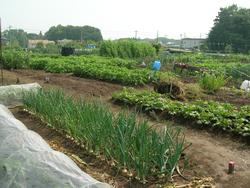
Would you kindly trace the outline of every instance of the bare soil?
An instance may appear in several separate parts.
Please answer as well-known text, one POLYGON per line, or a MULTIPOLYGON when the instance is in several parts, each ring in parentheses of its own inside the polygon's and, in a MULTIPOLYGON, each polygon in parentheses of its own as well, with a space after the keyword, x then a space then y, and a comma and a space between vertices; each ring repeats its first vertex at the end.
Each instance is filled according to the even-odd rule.
POLYGON ((225 103, 230 103, 239 107, 243 105, 250 105, 250 97, 246 95, 245 96, 241 95, 238 94, 238 95, 234 92, 227 89, 228 90, 222 89, 221 89, 214 94, 212 95, 208 95, 203 99, 209 100, 213 100, 225 103))
MULTIPOLYGON (((250 188, 250 147, 246 143, 238 141, 239 139, 228 136, 212 133, 205 130, 200 130, 194 129, 189 126, 174 124, 169 121, 164 121, 160 120, 156 121, 150 120, 150 123, 156 126, 180 126, 185 132, 187 142, 193 143, 192 145, 186 152, 186 160, 189 160, 189 167, 184 171, 183 175, 190 179, 193 177, 213 177, 217 187, 234 188, 250 188), (235 173, 229 175, 227 172, 229 161, 235 161, 235 173)), ((16 71, 4 71, 5 80, 4 80, 5 84, 14 84, 19 77, 19 83, 26 83, 37 82, 45 88, 62 88, 67 92, 77 97, 82 96, 88 98, 99 98, 110 106, 113 111, 120 111, 122 108, 110 103, 110 99, 113 92, 121 90, 122 86, 115 84, 99 81, 74 77, 68 74, 56 74, 46 73, 42 71, 20 70, 16 71), (45 84, 44 80, 45 76, 49 76, 50 82, 45 84)), ((101 181, 104 181, 120 187, 139 187, 135 184, 126 184, 127 180, 120 177, 113 176, 103 172, 110 172, 106 168, 104 171, 88 164, 86 165, 89 166, 82 169, 101 181)), ((65 148, 65 145, 60 137, 53 135, 49 137, 46 136, 48 129, 43 133, 43 126, 25 115, 19 112, 15 112, 16 117, 23 121, 29 128, 36 131, 48 141, 57 144, 56 148, 65 148)), ((177 176, 173 179, 178 183, 188 184, 189 181, 185 181, 177 176)), ((71 151, 71 147, 67 147, 69 153, 76 153, 78 151, 80 156, 81 154, 79 150, 71 151)))

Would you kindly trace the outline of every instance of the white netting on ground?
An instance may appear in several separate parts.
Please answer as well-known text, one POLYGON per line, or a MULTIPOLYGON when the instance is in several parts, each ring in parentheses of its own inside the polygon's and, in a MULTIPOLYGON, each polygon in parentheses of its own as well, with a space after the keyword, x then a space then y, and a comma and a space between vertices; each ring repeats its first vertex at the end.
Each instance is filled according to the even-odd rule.
POLYGON ((240 87, 242 89, 248 92, 250 92, 250 81, 246 80, 244 80, 240 87))
POLYGON ((31 91, 33 92, 37 92, 42 87, 37 83, 32 83, 30 84, 10 85, 6 86, 0 86, 0 104, 2 104, 6 106, 13 106, 20 105, 22 101, 22 93, 25 92, 31 91))
POLYGON ((99 182, 84 172, 68 157, 62 153, 55 151, 36 133, 27 129, 25 125, 14 117, 10 111, 5 106, 0 104, 0 188, 31 188, 35 187, 40 188, 110 188, 111 186, 107 184, 99 182))

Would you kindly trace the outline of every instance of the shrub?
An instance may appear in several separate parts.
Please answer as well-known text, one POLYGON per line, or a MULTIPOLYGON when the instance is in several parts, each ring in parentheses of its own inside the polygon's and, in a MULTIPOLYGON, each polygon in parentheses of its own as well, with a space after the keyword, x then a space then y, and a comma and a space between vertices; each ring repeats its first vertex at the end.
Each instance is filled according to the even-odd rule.
POLYGON ((26 68, 28 65, 29 59, 29 55, 26 53, 22 51, 18 50, 10 49, 12 50, 4 50, 3 52, 3 56, 4 68, 9 69, 14 68, 12 69, 17 69, 26 68))

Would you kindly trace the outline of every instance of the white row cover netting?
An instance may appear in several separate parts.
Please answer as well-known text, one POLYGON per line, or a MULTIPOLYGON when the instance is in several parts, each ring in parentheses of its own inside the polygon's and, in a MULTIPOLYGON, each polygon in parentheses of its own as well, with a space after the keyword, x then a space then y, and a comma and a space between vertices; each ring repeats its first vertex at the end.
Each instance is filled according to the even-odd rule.
POLYGON ((2 104, 9 107, 12 106, 20 105, 22 102, 22 96, 23 92, 37 92, 42 87, 37 83, 33 83, 29 84, 11 85, 5 86, 1 86, 0 89, 0 104, 2 104))
POLYGON ((84 172, 68 157, 62 153, 54 150, 36 133, 27 129, 23 123, 15 118, 12 114, 5 106, 0 104, 0 187, 3 188, 110 188, 111 186, 107 184, 99 182, 84 172))
POLYGON ((240 87, 242 89, 248 92, 250 92, 250 81, 246 80, 244 80, 240 87))

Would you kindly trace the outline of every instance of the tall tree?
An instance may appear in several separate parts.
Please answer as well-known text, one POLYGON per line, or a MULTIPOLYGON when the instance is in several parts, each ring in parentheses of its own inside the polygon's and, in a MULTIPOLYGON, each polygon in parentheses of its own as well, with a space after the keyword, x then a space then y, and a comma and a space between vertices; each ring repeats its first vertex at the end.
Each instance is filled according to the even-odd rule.
POLYGON ((214 21, 214 25, 209 34, 207 42, 208 46, 210 50, 223 51, 227 50, 229 46, 231 47, 234 52, 249 52, 250 50, 250 9, 243 8, 239 8, 237 5, 233 5, 225 8, 221 8, 217 16, 214 21))
POLYGON ((72 25, 65 26, 60 25, 56 26, 52 26, 45 34, 45 38, 49 39, 47 40, 52 40, 56 41, 57 40, 68 39, 81 41, 79 40, 87 40, 100 41, 102 40, 102 36, 101 31, 97 28, 96 28, 89 26, 82 26, 84 27, 78 26, 70 26, 72 25))
POLYGON ((27 36, 29 40, 35 40, 40 39, 39 35, 35 33, 28 33, 27 36))
POLYGON ((24 30, 20 29, 13 29, 9 30, 6 30, 3 32, 3 36, 7 38, 9 42, 12 47, 17 45, 22 47, 25 48, 27 47, 27 40, 28 42, 27 34, 24 30))

